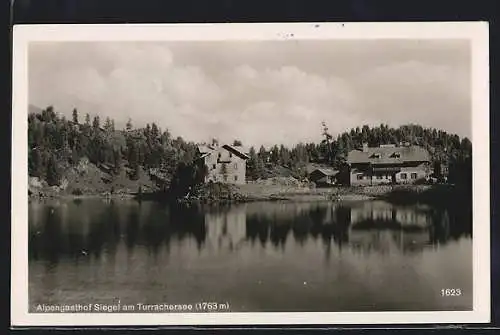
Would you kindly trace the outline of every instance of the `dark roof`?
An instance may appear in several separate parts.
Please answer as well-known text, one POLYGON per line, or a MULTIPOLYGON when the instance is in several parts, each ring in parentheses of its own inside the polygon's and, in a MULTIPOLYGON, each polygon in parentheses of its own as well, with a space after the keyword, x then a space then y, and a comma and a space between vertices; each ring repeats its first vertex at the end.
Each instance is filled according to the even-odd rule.
MULTIPOLYGON (((227 145, 228 144, 220 146, 223 148, 238 156, 243 159, 248 159, 250 158, 246 151, 243 147, 239 146, 235 146, 227 145)), ((198 145, 198 150, 202 155, 204 157, 212 153, 217 148, 209 145, 198 145)))
POLYGON ((316 173, 318 172, 326 176, 334 176, 340 172, 337 170, 332 169, 328 168, 317 168, 310 173, 311 174, 316 173))
POLYGON ((223 145, 222 147, 227 150, 235 154, 241 158, 243 159, 247 159, 251 158, 243 151, 245 151, 242 147, 236 146, 227 145, 223 145))
POLYGON ((198 145, 198 150, 201 154, 205 154, 210 152, 214 150, 214 149, 210 147, 207 145, 198 145))
POLYGON ((353 150, 348 153, 347 164, 358 163, 387 164, 394 164, 406 162, 421 162, 430 161, 430 156, 428 152, 425 148, 418 146, 403 146, 397 147, 369 147, 364 150, 360 149, 353 150))

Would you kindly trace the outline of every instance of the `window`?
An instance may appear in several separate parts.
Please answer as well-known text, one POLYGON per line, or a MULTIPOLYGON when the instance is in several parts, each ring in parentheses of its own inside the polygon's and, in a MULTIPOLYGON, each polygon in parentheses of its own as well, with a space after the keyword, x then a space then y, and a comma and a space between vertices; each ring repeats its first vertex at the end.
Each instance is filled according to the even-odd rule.
POLYGON ((377 175, 376 178, 377 179, 382 179, 382 176, 381 175, 377 175))
POLYGON ((221 156, 221 153, 218 153, 218 157, 220 160, 221 156))
POLYGON ((234 169, 237 169, 237 163, 234 163, 234 169))
POLYGON ((407 179, 407 174, 405 173, 401 173, 400 178, 403 179, 407 179))
POLYGON ((232 153, 229 153, 229 157, 232 158, 232 153))
POLYGON ((411 179, 417 179, 417 173, 411 173, 411 179))
POLYGON ((227 175, 224 175, 223 178, 226 183, 227 181, 227 175))
POLYGON ((234 181, 237 181, 238 180, 238 176, 236 174, 234 177, 234 181))
POLYGON ((213 164, 212 167, 214 169, 216 169, 216 164, 213 164))
POLYGON ((359 174, 357 176, 357 180, 362 180, 363 179, 363 175, 359 174))

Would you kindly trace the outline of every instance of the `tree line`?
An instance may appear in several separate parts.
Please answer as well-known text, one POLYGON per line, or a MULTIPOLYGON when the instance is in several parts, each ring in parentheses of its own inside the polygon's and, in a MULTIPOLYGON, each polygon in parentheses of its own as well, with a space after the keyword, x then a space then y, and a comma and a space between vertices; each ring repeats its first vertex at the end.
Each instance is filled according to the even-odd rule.
POLYGON ((173 138, 168 130, 161 130, 155 123, 149 124, 142 128, 134 129, 131 119, 127 123, 125 129, 119 130, 115 129, 115 121, 107 117, 103 123, 97 115, 92 118, 88 113, 81 122, 79 112, 74 108, 71 121, 57 114, 50 105, 39 113, 29 113, 28 118, 28 170, 30 176, 38 177, 47 181, 49 185, 56 185, 59 180, 64 169, 76 164, 84 157, 94 164, 108 167, 113 174, 120 174, 126 167, 130 180, 138 179, 141 170, 157 169, 172 175, 180 163, 190 164, 195 158, 197 149, 195 143, 186 141, 181 137, 173 138))
POLYGON ((441 171, 441 166, 449 167, 450 177, 456 181, 461 179, 466 172, 471 169, 472 159, 472 143, 467 137, 461 138, 457 135, 433 128, 425 128, 419 125, 404 125, 396 128, 383 124, 373 127, 365 125, 351 129, 342 133, 335 137, 329 133, 327 125, 323 123, 322 135, 324 139, 319 143, 299 143, 291 148, 275 145, 267 151, 262 145, 257 151, 254 147, 250 147, 250 159, 248 163, 248 174, 253 179, 263 178, 266 173, 266 165, 279 165, 289 168, 296 176, 305 176, 306 172, 305 166, 309 163, 323 164, 340 170, 345 165, 347 157, 349 151, 362 148, 364 143, 371 147, 387 144, 402 145, 416 145, 424 147, 430 153, 432 166, 438 175, 441 171))
MULTIPOLYGON (((123 129, 116 129, 114 119, 106 118, 103 123, 98 116, 85 115, 82 121, 78 111, 74 108, 71 120, 57 114, 50 106, 40 112, 28 114, 28 153, 29 175, 42 178, 52 185, 57 184, 64 169, 76 164, 84 157, 94 164, 107 166, 113 174, 121 174, 126 167, 130 179, 137 179, 142 171, 156 171, 167 179, 179 185, 184 185, 183 180, 189 176, 197 180, 204 176, 197 164, 193 164, 198 156, 196 144, 179 137, 174 138, 167 129, 163 130, 154 122, 141 128, 134 128, 130 119, 123 129)), ((291 147, 277 144, 270 147, 250 147, 247 165, 247 179, 265 178, 274 167, 285 167, 297 178, 306 177, 306 168, 309 163, 323 164, 340 170, 345 162, 349 151, 361 147, 365 142, 370 146, 405 143, 424 147, 430 152, 432 163, 437 167, 443 164, 450 167, 450 177, 459 180, 469 176, 472 163, 472 144, 468 138, 461 138, 457 135, 433 128, 425 128, 419 125, 404 125, 396 128, 383 124, 374 127, 366 126, 353 128, 334 137, 329 133, 327 125, 323 124, 321 131, 324 139, 318 143, 299 143, 291 147)), ((242 145, 241 141, 236 139, 233 145, 242 145)))

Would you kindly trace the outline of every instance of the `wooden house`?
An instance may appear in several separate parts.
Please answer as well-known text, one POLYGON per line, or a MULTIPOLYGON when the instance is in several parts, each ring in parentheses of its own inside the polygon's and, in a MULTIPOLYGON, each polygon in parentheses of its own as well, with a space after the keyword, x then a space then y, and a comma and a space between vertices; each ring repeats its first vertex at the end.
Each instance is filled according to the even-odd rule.
POLYGON ((313 182, 319 187, 326 187, 331 186, 336 184, 339 171, 329 168, 315 168, 309 175, 309 180, 313 182))
POLYGON ((420 181, 427 180, 430 174, 430 155, 423 147, 406 145, 401 146, 391 145, 382 145, 378 147, 369 147, 365 144, 362 149, 353 150, 348 153, 347 162, 349 173, 349 185, 354 186, 389 184, 410 184, 420 181))

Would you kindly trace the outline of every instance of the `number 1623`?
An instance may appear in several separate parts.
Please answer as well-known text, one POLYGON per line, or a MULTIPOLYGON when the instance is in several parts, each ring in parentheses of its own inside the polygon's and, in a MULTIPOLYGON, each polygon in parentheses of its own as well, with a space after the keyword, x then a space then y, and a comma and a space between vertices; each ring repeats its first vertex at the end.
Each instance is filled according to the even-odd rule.
POLYGON ((460 289, 456 289, 448 288, 446 289, 441 289, 440 294, 445 297, 460 296, 462 295, 462 290, 460 289))

